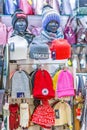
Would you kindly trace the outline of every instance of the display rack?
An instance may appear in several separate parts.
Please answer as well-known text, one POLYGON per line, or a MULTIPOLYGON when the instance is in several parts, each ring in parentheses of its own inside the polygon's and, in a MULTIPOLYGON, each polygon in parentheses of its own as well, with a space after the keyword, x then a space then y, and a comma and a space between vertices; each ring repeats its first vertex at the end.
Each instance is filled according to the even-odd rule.
MULTIPOLYGON (((16 66, 20 65, 18 66, 23 65, 26 67, 26 65, 30 66, 35 65, 44 65, 44 67, 47 65, 52 65, 53 64, 59 66, 59 65, 62 66, 62 65, 67 67, 67 65, 68 59, 60 60, 54 60, 50 58, 45 60, 34 60, 30 59, 29 60, 29 55, 27 60, 25 60, 16 61, 16 64, 15 62, 11 63, 9 58, 10 56, 10 54, 9 49, 10 51, 9 46, 7 43, 5 50, 5 54, 6 58, 5 57, 6 62, 5 60, 6 65, 6 69, 5 70, 7 74, 5 78, 4 76, 4 84, 7 84, 5 86, 6 88, 6 92, 8 92, 8 103, 14 103, 12 102, 19 103, 20 104, 22 100, 26 100, 26 102, 30 104, 30 101, 32 105, 33 96, 31 94, 31 99, 27 98, 26 99, 24 98, 16 99, 18 98, 14 99, 9 96, 9 80, 10 66, 16 66)), ((9 130, 9 125, 8 128, 7 130, 9 130)), ((31 128, 30 130, 32 130, 31 128)), ((45 130, 44 128, 43 130, 45 130)))

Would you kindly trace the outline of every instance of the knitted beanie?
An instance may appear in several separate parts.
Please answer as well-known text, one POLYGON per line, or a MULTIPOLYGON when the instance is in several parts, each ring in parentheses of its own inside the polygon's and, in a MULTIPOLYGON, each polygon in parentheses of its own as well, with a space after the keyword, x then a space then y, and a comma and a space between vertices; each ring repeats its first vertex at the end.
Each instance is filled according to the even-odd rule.
POLYGON ((69 96, 74 96, 75 95, 74 90, 74 79, 72 73, 68 70, 61 70, 61 72, 59 74, 58 78, 57 91, 56 89, 57 95, 59 98, 69 96))
POLYGON ((26 29, 28 25, 28 21, 26 13, 25 15, 24 13, 21 9, 17 9, 19 10, 16 10, 12 16, 12 22, 13 30, 15 25, 15 24, 17 20, 22 18, 23 19, 26 21, 26 29))
POLYGON ((41 59, 48 59, 49 57, 49 49, 48 45, 44 43, 43 45, 41 40, 40 42, 39 40, 39 44, 38 41, 35 41, 31 43, 29 47, 29 57, 32 59, 38 59, 36 60, 41 59))
POLYGON ((49 5, 45 5, 42 10, 42 26, 44 30, 45 30, 49 22, 54 20, 55 21, 59 24, 60 27, 60 17, 58 13, 49 5))
POLYGON ((42 101, 42 105, 39 105, 35 110, 33 114, 31 119, 33 123, 34 122, 36 124, 37 124, 44 128, 51 128, 55 123, 55 113, 53 109, 47 101, 44 101, 44 104, 42 101))
POLYGON ((65 39, 56 39, 52 41, 52 44, 50 48, 51 52, 51 54, 52 56, 54 52, 55 55, 55 59, 59 60, 66 59, 70 58, 71 56, 71 47, 67 40, 65 39))
POLYGON ((36 73, 35 74, 34 81, 33 92, 33 96, 34 98, 43 99, 50 99, 55 97, 55 91, 53 89, 53 84, 52 79, 48 71, 43 69, 44 70, 38 69, 36 73))
POLYGON ((56 91, 57 84, 58 76, 61 71, 62 70, 58 70, 52 78, 53 84, 53 89, 56 91))

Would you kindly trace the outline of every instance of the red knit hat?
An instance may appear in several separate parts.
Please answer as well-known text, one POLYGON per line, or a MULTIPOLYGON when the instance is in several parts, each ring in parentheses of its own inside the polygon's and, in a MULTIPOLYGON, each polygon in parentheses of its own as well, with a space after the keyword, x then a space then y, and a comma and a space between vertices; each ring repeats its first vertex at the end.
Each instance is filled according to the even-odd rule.
POLYGON ((32 122, 36 123, 34 124, 39 124, 41 127, 46 128, 51 128, 51 125, 52 127, 55 123, 55 113, 53 109, 49 104, 47 100, 46 100, 44 104, 43 102, 43 104, 38 106, 35 110, 32 116, 32 122))
POLYGON ((45 70, 38 69, 40 70, 37 70, 36 74, 35 72, 34 81, 33 95, 35 98, 44 99, 50 99, 55 97, 55 93, 53 89, 53 84, 52 79, 49 73, 45 70))
POLYGON ((51 50, 51 53, 55 53, 55 59, 60 59, 58 60, 66 59, 70 58, 71 54, 71 47, 67 40, 65 39, 55 39, 57 40, 53 40, 52 43, 50 50, 51 50))

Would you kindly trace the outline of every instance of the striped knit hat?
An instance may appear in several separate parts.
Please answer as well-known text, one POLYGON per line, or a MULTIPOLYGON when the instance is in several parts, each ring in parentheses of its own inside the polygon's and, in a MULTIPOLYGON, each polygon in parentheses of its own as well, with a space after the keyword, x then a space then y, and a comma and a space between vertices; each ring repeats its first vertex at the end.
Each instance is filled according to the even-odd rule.
POLYGON ((44 30, 45 30, 49 22, 54 20, 54 21, 58 22, 58 23, 60 27, 60 16, 50 5, 46 5, 43 7, 42 14, 42 26, 44 30))

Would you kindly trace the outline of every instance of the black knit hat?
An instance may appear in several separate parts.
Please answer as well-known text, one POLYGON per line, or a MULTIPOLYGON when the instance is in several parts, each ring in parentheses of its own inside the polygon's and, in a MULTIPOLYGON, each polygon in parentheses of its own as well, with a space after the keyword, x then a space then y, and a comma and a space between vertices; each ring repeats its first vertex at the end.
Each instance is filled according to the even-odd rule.
POLYGON ((27 15, 22 11, 24 10, 19 9, 17 10, 16 10, 12 16, 12 23, 13 29, 17 20, 22 18, 23 19, 25 20, 27 25, 26 26, 27 29, 28 25, 28 20, 27 15))

